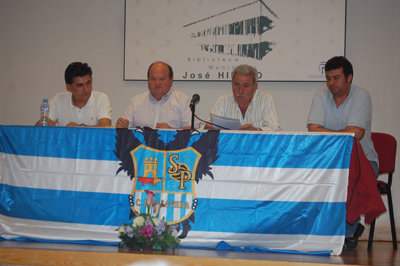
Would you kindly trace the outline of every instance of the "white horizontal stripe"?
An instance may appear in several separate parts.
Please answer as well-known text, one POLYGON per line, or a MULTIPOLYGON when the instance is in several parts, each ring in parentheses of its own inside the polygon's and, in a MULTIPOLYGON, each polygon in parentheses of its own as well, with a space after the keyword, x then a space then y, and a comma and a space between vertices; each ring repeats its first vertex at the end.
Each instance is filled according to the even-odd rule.
MULTIPOLYGON (((247 246, 260 247, 271 249, 294 250, 304 252, 316 251, 316 245, 320 251, 332 250, 332 255, 340 255, 344 241, 344 236, 328 236, 306 235, 290 235, 258 234, 229 233, 197 231, 190 231, 187 237, 181 241, 182 246, 204 247, 213 248, 221 241, 226 241, 229 245, 243 247, 247 246)), ((24 237, 48 240, 79 241, 91 240, 111 243, 114 242, 119 242, 117 227, 66 223, 41 221, 25 219, 11 218, 6 216, 0 215, 0 233, 3 238, 7 239, 11 239, 19 237, 24 237)))
POLYGON ((196 186, 196 196, 206 198, 232 199, 273 201, 299 201, 318 202, 322 201, 337 202, 345 202, 347 195, 348 173, 348 169, 324 169, 260 168, 212 166, 212 171, 214 175, 214 180, 207 176, 203 176, 203 178, 196 186))
MULTIPOLYGON (((259 168, 253 167, 212 166, 213 179, 205 175, 195 186, 196 197, 209 198, 252 200, 299 201, 317 202, 321 201, 338 202, 345 202, 347 194, 348 170, 344 169, 259 168)), ((116 174, 120 162, 115 161, 82 160, 59 158, 55 158, 9 155, 1 154, 1 172, 0 183, 21 187, 25 187, 49 189, 128 194, 132 191, 133 183, 124 171, 116 174)))
POLYGON ((34 238, 48 240, 79 241, 85 241, 90 240, 106 242, 119 242, 118 233, 116 230, 119 227, 111 226, 90 225, 84 224, 70 223, 54 222, 24 219, 14 218, 0 215, 0 234, 2 238, 10 239, 20 237, 34 238))
POLYGON ((115 161, 81 160, 60 158, 48 157, 39 157, 2 154, 0 183, 21 187, 40 188, 45 189, 66 190, 92 192, 130 194, 132 189, 133 183, 124 171, 116 175, 119 162, 115 161))

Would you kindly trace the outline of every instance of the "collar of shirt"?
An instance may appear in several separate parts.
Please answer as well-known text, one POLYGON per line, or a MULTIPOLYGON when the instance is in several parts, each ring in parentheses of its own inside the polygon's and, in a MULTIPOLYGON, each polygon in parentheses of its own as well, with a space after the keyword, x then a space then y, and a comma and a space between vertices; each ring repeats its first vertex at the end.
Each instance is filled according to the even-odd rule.
MULTIPOLYGON (((349 93, 345 100, 340 106, 341 106, 348 101, 349 97, 350 99, 353 94, 354 94, 355 88, 353 84, 351 84, 350 92, 349 93)), ((328 92, 328 96, 331 104, 336 107, 336 105, 333 98, 333 94, 330 92, 328 88, 327 87, 328 92)))
POLYGON ((149 90, 148 94, 149 96, 151 102, 157 104, 155 103, 161 104, 165 103, 167 101, 173 90, 173 88, 170 88, 170 89, 167 94, 162 97, 159 101, 152 96, 149 90))

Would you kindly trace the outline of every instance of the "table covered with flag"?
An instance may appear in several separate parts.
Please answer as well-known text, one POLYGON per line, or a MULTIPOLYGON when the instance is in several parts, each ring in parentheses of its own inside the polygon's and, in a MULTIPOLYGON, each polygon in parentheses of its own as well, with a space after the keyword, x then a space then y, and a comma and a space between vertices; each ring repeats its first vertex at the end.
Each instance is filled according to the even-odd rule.
POLYGON ((353 221, 362 213, 370 220, 384 212, 385 208, 374 183, 374 177, 359 173, 366 159, 359 145, 350 134, 319 134, 288 132, 273 133, 259 132, 133 129, 12 126, 0 126, 0 239, 6 240, 115 245, 119 242, 117 228, 123 223, 130 223, 136 215, 144 211, 146 203, 146 189, 155 193, 154 201, 164 204, 158 217, 164 217, 168 223, 178 225, 182 247, 199 248, 231 248, 235 250, 251 250, 316 254, 340 254, 344 242, 346 215, 348 221, 353 221), (354 152, 354 142, 359 151, 354 152), (353 170, 349 171, 351 165, 358 169, 353 170))

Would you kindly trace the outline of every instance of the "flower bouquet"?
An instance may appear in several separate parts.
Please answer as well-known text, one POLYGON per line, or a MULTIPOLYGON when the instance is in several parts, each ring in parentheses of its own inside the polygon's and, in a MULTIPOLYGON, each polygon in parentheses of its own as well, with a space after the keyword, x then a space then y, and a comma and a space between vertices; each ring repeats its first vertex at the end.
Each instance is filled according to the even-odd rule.
POLYGON ((142 213, 133 220, 132 224, 129 225, 123 224, 118 228, 120 241, 119 248, 127 248, 135 250, 154 250, 158 251, 165 250, 167 247, 174 248, 180 245, 180 241, 177 237, 177 232, 174 225, 171 226, 166 224, 165 216, 161 220, 157 217, 162 204, 160 203, 154 204, 153 199, 154 193, 146 189, 147 197, 146 203, 147 213, 142 213))

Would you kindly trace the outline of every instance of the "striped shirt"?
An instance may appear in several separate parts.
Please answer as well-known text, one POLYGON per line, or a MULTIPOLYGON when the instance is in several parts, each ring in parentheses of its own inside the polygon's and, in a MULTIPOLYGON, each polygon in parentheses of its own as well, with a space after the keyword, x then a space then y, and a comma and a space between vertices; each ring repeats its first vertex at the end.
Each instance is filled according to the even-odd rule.
POLYGON ((169 92, 160 100, 158 101, 153 97, 149 91, 133 97, 130 101, 122 116, 125 119, 129 120, 129 128, 138 127, 136 126, 142 127, 146 126, 155 128, 157 123, 166 123, 173 128, 183 128, 191 125, 191 111, 189 107, 190 101, 190 97, 183 93, 184 92, 177 91, 171 88, 169 92))
POLYGON ((247 108, 245 116, 243 117, 239 107, 235 100, 233 95, 230 93, 219 97, 216 102, 215 102, 211 112, 212 114, 232 119, 239 119, 241 124, 241 125, 248 124, 252 124, 255 128, 260 128, 265 131, 275 131, 280 130, 280 125, 278 117, 275 109, 275 105, 272 97, 269 93, 257 90, 256 91, 253 96, 252 100, 247 108))

